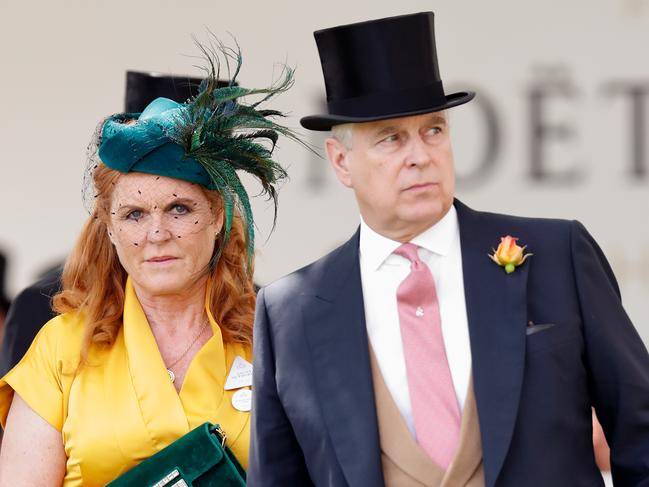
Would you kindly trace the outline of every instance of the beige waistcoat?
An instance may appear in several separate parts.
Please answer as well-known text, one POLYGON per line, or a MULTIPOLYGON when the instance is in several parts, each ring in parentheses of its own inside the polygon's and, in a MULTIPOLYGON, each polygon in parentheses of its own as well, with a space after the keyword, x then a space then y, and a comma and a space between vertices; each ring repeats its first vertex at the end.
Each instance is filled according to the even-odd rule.
POLYGON ((383 475, 386 487, 484 487, 484 476, 478 416, 472 382, 470 384, 461 421, 460 441, 456 454, 447 471, 433 462, 413 438, 385 383, 373 353, 370 349, 371 364, 379 431, 383 475))

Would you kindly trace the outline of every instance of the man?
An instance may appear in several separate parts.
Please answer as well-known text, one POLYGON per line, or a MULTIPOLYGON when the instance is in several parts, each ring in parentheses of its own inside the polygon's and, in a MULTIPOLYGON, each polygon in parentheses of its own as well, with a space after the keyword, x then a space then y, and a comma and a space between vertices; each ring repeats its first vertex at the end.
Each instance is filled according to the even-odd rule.
POLYGON ((0 377, 3 376, 17 364, 30 346, 32 341, 42 326, 55 315, 51 307, 51 299, 60 289, 60 279, 63 265, 58 265, 45 272, 37 282, 26 288, 17 295, 10 306, 6 319, 6 331, 0 347, 0 377))
POLYGON ((301 122, 307 129, 334 131, 326 143, 327 155, 339 180, 355 192, 362 219, 359 230, 349 241, 325 257, 259 291, 254 352, 253 408, 249 479, 250 486, 538 486, 567 487, 604 485, 593 455, 591 405, 596 409, 610 445, 614 485, 632 486, 649 485, 649 355, 622 307, 615 278, 599 247, 579 222, 524 218, 474 211, 454 198, 454 171, 446 109, 470 101, 473 93, 445 95, 438 71, 431 12, 336 27, 315 33, 325 77, 329 114, 304 117, 301 122))
POLYGON ((4 328, 4 324, 10 304, 10 301, 6 294, 5 289, 7 260, 4 254, 0 251, 0 344, 3 336, 4 328))

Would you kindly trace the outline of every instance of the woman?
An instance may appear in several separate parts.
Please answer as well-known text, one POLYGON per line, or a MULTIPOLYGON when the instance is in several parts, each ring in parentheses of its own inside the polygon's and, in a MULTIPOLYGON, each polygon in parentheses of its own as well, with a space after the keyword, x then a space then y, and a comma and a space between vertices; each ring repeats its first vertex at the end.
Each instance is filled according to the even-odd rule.
MULTIPOLYGON (((97 157, 91 157, 85 194, 91 202, 91 213, 63 274, 63 290, 53 302, 60 314, 44 327, 21 362, 0 381, 0 418, 6 429, 0 457, 0 485, 104 485, 206 421, 220 424, 227 435, 227 445, 246 468, 249 432, 249 394, 239 393, 250 385, 251 341, 255 298, 252 281, 253 228, 249 200, 234 170, 242 169, 257 177, 268 194, 275 199, 274 184, 286 174, 270 157, 279 133, 295 138, 291 132, 268 119, 280 113, 237 102, 241 96, 262 93, 265 100, 291 86, 293 72, 287 69, 280 84, 260 91, 237 87, 234 78, 228 87, 217 89, 218 59, 209 53, 210 68, 198 96, 186 105, 159 97, 140 114, 117 114, 100 123, 96 139, 97 157), (235 362, 238 375, 230 373, 235 362)), ((239 73, 240 53, 222 49, 227 61, 235 61, 239 73)))

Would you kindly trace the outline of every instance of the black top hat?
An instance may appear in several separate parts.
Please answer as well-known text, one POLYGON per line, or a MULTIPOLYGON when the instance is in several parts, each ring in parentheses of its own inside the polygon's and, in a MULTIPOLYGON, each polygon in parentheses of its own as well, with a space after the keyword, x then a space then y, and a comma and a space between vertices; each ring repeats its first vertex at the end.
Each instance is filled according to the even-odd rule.
POLYGON ((126 71, 125 109, 127 113, 140 113, 150 102, 159 97, 165 97, 181 103, 186 101, 198 93, 198 89, 201 79, 184 76, 179 76, 150 72, 126 71))
POLYGON ((318 48, 325 80, 328 113, 303 117, 299 122, 307 129, 325 131, 338 124, 379 120, 439 111, 468 102, 476 95, 472 92, 462 92, 446 95, 440 78, 435 44, 433 11, 418 13, 340 26, 316 31, 314 35, 318 48))
MULTIPOLYGON (((165 97, 180 103, 183 103, 197 95, 202 78, 164 74, 152 72, 126 71, 126 80, 125 109, 127 113, 141 113, 147 105, 155 99, 159 97, 165 97)), ((230 82, 223 80, 217 80, 217 87, 229 86, 230 82)))

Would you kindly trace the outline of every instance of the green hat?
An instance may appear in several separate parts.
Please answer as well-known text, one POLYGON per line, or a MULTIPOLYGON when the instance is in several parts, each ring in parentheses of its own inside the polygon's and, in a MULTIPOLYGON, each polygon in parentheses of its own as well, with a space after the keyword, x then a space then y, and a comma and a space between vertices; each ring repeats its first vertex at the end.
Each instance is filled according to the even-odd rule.
POLYGON ((237 86, 236 79, 242 61, 240 51, 218 46, 229 71, 232 60, 235 66, 228 86, 219 87, 219 57, 215 52, 199 45, 208 60, 207 76, 202 82, 197 96, 186 103, 179 103, 166 98, 157 98, 146 107, 142 113, 129 113, 117 114, 107 118, 99 129, 98 156, 106 166, 123 173, 140 172, 179 179, 199 184, 208 189, 219 191, 223 197, 225 218, 223 237, 214 262, 217 258, 230 233, 234 207, 238 207, 243 217, 247 232, 248 253, 251 257, 254 249, 254 224, 249 198, 237 174, 238 170, 248 172, 260 181, 264 193, 274 200, 276 218, 277 204, 276 183, 287 176, 285 170, 271 158, 280 134, 302 143, 291 130, 273 121, 274 117, 284 116, 280 111, 259 108, 260 104, 293 85, 293 70, 285 66, 279 81, 268 88, 252 89, 237 86), (241 97, 262 94, 262 99, 250 104, 240 102, 241 97))
POLYGON ((196 159, 186 156, 185 149, 169 137, 177 121, 182 120, 183 112, 188 106, 166 98, 157 98, 147 106, 141 114, 119 114, 109 117, 104 123, 101 135, 101 143, 98 154, 102 162, 110 168, 124 173, 133 172, 140 172, 180 179, 199 184, 209 189, 218 189, 206 170, 196 159))

